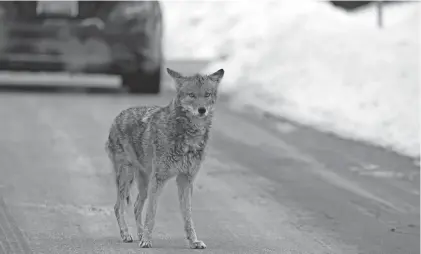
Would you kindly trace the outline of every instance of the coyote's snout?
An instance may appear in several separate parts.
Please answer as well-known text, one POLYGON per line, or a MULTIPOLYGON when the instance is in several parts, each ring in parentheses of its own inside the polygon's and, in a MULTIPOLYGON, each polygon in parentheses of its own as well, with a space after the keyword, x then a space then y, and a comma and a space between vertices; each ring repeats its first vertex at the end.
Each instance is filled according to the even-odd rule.
POLYGON ((184 222, 184 229, 191 248, 206 248, 205 244, 197 238, 191 214, 191 205, 192 185, 203 160, 211 126, 214 107, 217 97, 218 87, 224 75, 223 69, 209 75, 200 75, 186 76, 167 68, 168 73, 172 78, 176 86, 176 97, 166 106, 147 106, 133 107, 122 111, 113 121, 106 145, 106 149, 115 171, 117 190, 117 201, 114 208, 121 235, 124 242, 129 242, 133 241, 124 218, 124 209, 130 201, 130 189, 134 181, 139 192, 134 203, 134 209, 137 231, 140 241, 139 247, 150 249, 157 205, 157 200, 165 183, 172 177, 176 177, 176 180, 181 211, 184 222), (142 211, 147 198, 148 204, 146 212, 145 223, 142 223, 142 211))

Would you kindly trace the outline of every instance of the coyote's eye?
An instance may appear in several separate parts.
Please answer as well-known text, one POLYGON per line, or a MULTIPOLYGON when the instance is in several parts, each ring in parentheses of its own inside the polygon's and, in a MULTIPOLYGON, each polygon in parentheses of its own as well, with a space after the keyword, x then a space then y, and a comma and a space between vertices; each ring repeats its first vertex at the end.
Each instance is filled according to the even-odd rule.
POLYGON ((211 95, 211 93, 210 92, 206 92, 205 95, 205 97, 210 97, 211 95))
POLYGON ((193 93, 188 93, 188 96, 192 98, 196 97, 195 96, 195 94, 193 93))

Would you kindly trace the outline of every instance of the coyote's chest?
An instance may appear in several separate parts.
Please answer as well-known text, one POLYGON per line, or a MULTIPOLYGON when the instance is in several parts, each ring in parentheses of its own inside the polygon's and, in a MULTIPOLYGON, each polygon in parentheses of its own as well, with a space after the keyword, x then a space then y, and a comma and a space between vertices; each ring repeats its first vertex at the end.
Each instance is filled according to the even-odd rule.
POLYGON ((207 129, 196 129, 194 130, 187 131, 182 135, 177 138, 173 148, 174 150, 173 156, 175 156, 174 166, 178 169, 179 172, 194 174, 202 162, 207 139, 207 129))
POLYGON ((162 126, 157 125, 155 137, 154 144, 155 156, 159 163, 162 163, 164 167, 170 169, 170 175, 175 175, 179 173, 184 173, 190 175, 194 175, 197 171, 204 158, 204 152, 208 137, 208 132, 210 125, 204 122, 202 123, 196 123, 185 117, 176 117, 175 119, 166 121, 170 123, 162 126))
POLYGON ((207 133, 210 125, 204 124, 195 124, 185 118, 178 118, 176 122, 175 129, 176 134, 174 138, 175 148, 179 154, 185 154, 189 153, 203 150, 205 146, 207 139, 207 133))

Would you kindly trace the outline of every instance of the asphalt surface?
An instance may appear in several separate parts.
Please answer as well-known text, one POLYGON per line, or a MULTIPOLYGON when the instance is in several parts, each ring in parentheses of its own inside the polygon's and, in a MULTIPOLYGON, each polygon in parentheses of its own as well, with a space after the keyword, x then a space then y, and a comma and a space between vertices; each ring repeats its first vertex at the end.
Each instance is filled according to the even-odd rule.
MULTIPOLYGON (((126 107, 142 104, 166 104, 172 95, 150 96, 135 96, 104 94, 61 93, 0 93, 0 253, 124 253, 314 253, 413 254, 420 253, 420 221, 419 170, 412 160, 385 150, 337 138, 284 120, 257 116, 250 112, 242 113, 230 111, 227 100, 221 100, 217 110, 209 153, 196 182, 193 199, 193 214, 199 239, 203 240, 209 247, 205 250, 188 250, 185 240, 174 180, 167 185, 160 199, 152 249, 139 249, 136 243, 122 243, 113 211, 116 194, 112 172, 104 147, 110 123, 116 114, 126 107)), ((127 214, 132 233, 136 236, 132 208, 127 214)))

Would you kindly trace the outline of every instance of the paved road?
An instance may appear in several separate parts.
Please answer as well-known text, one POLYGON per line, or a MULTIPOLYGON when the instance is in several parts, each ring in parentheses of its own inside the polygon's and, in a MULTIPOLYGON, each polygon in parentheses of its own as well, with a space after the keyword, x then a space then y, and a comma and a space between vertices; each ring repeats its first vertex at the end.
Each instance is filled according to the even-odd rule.
MULTIPOLYGON (((165 104, 170 95, 152 96, 2 93, 0 100, 0 253, 26 253, 30 250, 35 253, 181 253, 190 252, 219 253, 360 253, 413 254, 420 253, 419 242, 419 204, 419 171, 410 159, 398 156, 387 151, 340 139, 280 120, 259 117, 230 111, 225 100, 218 107, 208 158, 197 180, 193 201, 193 212, 199 238, 208 245, 208 249, 201 251, 187 250, 185 243, 174 182, 168 184, 160 200, 154 237, 154 249, 146 250, 137 249, 137 243, 124 244, 120 240, 113 209, 116 194, 111 169, 103 147, 109 126, 114 116, 122 109, 135 104, 165 104)), ((128 212, 131 229, 135 233, 133 214, 128 212)))

